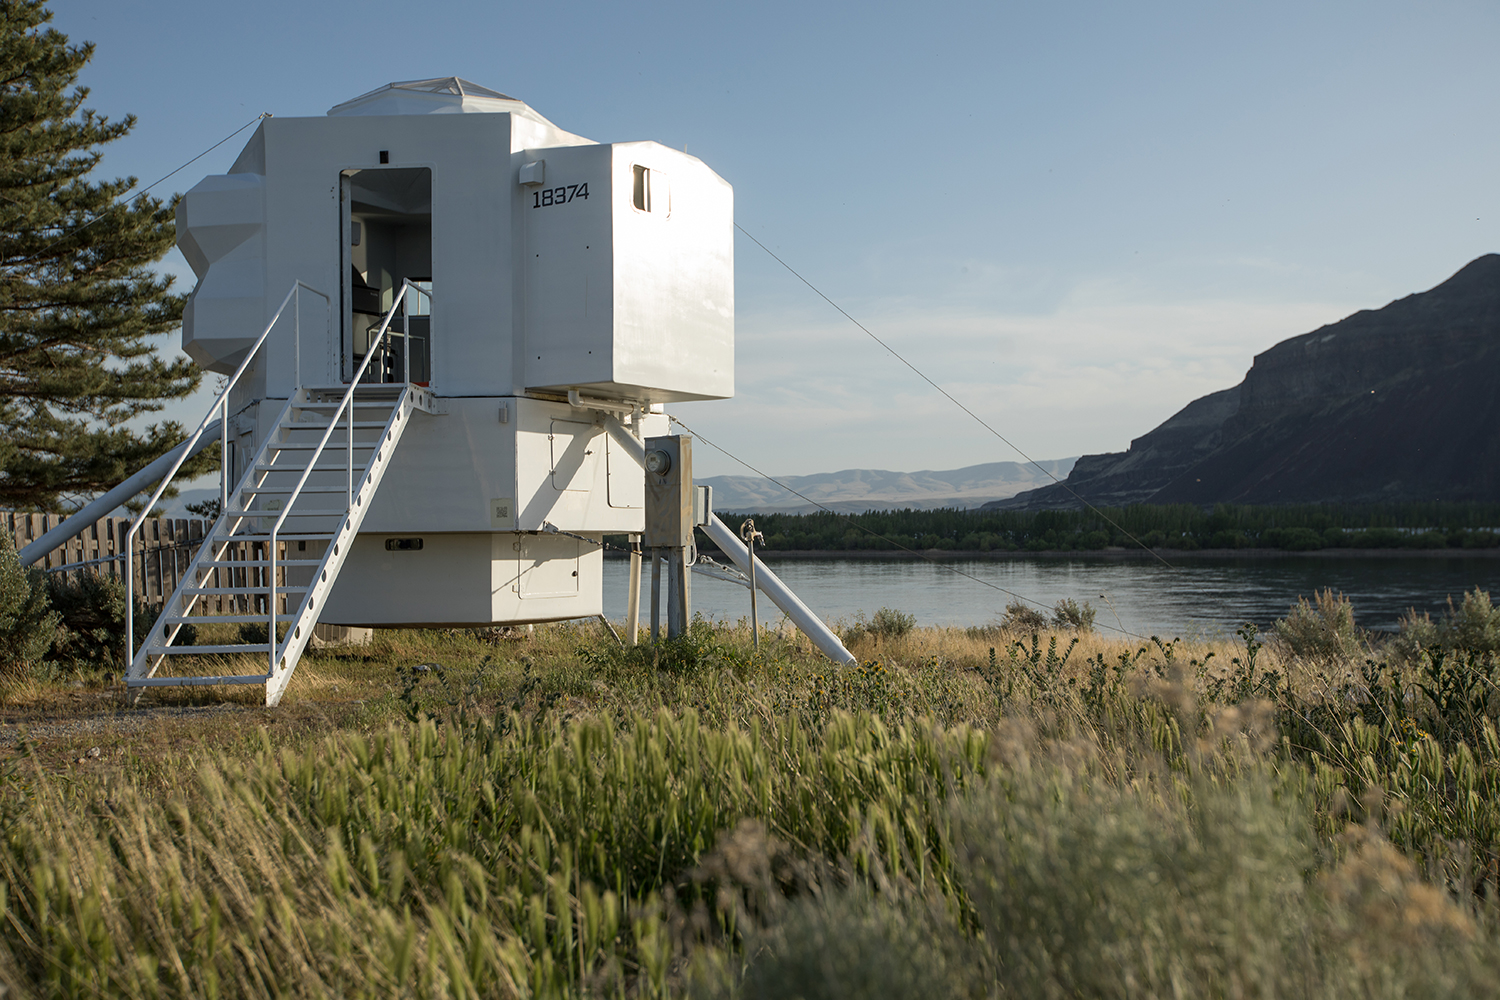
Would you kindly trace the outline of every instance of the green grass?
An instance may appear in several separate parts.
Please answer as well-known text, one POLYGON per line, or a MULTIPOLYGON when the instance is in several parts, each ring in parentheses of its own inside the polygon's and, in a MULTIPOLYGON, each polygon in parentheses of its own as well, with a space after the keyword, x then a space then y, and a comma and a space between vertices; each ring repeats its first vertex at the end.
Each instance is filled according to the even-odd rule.
MULTIPOLYGON (((39 737, 0 763, 0 981, 18 996, 806 996, 1483 996, 1497 993, 1500 949, 1494 910, 1500 842, 1500 759, 1492 653, 1420 651, 1387 661, 1380 649, 1297 656, 1284 641, 1120 644, 1089 633, 1023 636, 992 630, 847 628, 861 665, 836 669, 789 633, 771 633, 755 656, 745 627, 702 624, 668 647, 622 649, 595 624, 540 627, 533 633, 391 632, 367 647, 310 654, 276 711, 212 691, 167 696, 161 704, 200 711, 102 737, 39 737), (104 742, 98 760, 82 756, 86 741, 104 742)), ((0 690, 5 712, 42 730, 64 718, 113 713, 114 690, 31 683, 0 690)))

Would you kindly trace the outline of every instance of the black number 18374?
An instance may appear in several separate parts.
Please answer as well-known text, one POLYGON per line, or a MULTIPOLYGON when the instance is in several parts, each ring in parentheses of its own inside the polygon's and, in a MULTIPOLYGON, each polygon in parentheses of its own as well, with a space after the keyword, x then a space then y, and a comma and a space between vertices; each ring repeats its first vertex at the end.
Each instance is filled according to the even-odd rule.
POLYGON ((533 192, 534 202, 533 208, 547 207, 566 204, 576 198, 589 199, 588 183, 571 185, 561 186, 533 192))

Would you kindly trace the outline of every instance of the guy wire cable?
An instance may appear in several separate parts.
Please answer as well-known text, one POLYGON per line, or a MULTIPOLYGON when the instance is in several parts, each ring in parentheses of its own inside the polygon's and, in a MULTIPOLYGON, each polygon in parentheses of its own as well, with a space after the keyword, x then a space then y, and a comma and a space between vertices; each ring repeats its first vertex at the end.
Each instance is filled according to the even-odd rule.
POLYGON ((122 201, 115 201, 86 223, 60 236, 31 255, 7 266, 16 267, 26 264, 67 240, 80 234, 106 217, 111 212, 118 208, 136 201, 157 186, 232 139, 256 122, 272 117, 272 113, 266 111, 247 122, 225 137, 130 197, 122 201))
MULTIPOLYGON (((972 575, 929 556, 855 522, 850 516, 831 509, 762 471, 691 428, 673 414, 666 414, 670 420, 695 437, 756 474, 829 514, 842 519, 863 532, 919 557, 935 566, 1042 609, 1049 610, 1040 602, 972 575)), ((1150 638, 1120 627, 1100 623, 1096 626, 1138 639, 1150 638)))
POLYGON ((1038 463, 969 408, 945 390, 893 348, 856 319, 736 222, 735 227, 826 302, 914 373, 1023 458, 1060 486, 1087 508, 1152 555, 1168 568, 1175 568, 1165 558, 1142 542, 1038 463))

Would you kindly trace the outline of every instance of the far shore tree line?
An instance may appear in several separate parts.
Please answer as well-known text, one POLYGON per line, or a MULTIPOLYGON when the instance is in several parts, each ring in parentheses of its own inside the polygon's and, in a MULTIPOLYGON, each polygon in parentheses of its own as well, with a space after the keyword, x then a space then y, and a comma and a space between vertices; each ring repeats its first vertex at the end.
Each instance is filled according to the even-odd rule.
POLYGON ((1192 505, 1135 505, 1091 511, 990 511, 953 509, 872 511, 851 516, 833 513, 723 515, 734 524, 751 515, 765 538, 762 548, 773 551, 898 551, 902 549, 986 552, 999 551, 1101 551, 1118 548, 1205 549, 1268 549, 1297 552, 1330 549, 1384 549, 1466 550, 1500 548, 1500 503, 1429 503, 1389 504, 1312 504, 1277 506, 1216 505, 1211 510, 1192 505))

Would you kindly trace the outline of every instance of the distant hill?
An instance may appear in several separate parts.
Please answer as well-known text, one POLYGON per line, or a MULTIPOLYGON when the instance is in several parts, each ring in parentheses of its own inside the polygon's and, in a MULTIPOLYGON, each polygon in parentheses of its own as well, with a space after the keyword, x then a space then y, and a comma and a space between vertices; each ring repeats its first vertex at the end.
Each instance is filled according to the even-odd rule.
MULTIPOLYGON (((977 507, 989 501, 1009 496, 1052 480, 1034 466, 1011 462, 994 462, 946 471, 896 472, 864 469, 778 478, 811 500, 844 513, 860 513, 870 509, 977 507)), ((799 513, 819 508, 763 478, 744 476, 699 477, 696 482, 714 487, 714 509, 737 513, 770 512, 799 513)), ((1040 461, 1042 467, 1059 479, 1067 475, 1075 459, 1040 461)))
MULTIPOLYGON (((1257 356, 1242 383, 1194 401, 1152 431, 1132 441, 1128 452, 1081 456, 1065 484, 1095 505, 1190 503, 1280 504, 1297 502, 1500 501, 1500 254, 1482 255, 1439 286, 1281 342, 1257 356)), ((1052 484, 986 505, 987 509, 1063 509, 1081 506, 1069 490, 1052 484)))

